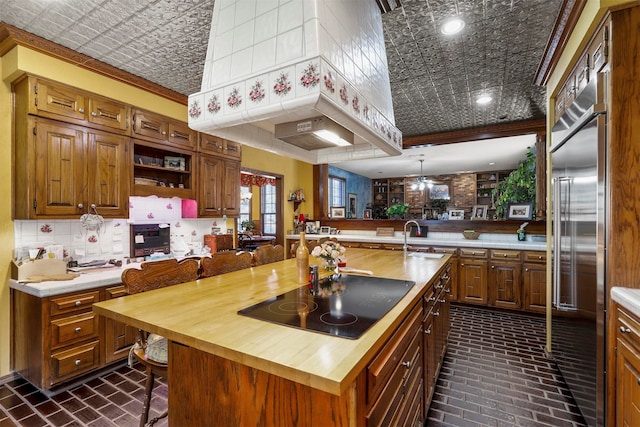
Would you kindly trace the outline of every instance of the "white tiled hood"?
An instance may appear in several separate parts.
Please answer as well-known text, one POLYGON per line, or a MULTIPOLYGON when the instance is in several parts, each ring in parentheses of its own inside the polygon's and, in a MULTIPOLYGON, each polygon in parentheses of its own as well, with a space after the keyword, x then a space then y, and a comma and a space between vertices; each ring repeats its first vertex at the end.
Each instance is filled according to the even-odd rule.
POLYGON ((189 126, 196 130, 315 164, 398 155, 402 149, 402 134, 395 126, 380 11, 374 0, 215 0, 210 36, 202 82, 201 91, 189 97, 189 126), (354 134, 353 146, 321 148, 310 141, 300 144, 286 142, 274 137, 275 124, 298 122, 298 129, 306 128, 310 119, 323 116, 329 118, 354 134))

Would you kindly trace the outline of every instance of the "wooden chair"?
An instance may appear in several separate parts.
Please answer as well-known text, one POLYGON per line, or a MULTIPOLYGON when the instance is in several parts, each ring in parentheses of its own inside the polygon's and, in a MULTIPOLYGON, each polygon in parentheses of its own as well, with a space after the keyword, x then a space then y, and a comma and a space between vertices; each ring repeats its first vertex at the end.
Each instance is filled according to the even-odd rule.
MULTIPOLYGON (((127 293, 132 294, 153 290, 198 279, 199 263, 197 259, 185 259, 179 262, 173 258, 159 261, 141 263, 141 269, 125 269, 121 275, 121 279, 127 293)), ((146 373, 145 394, 139 426, 143 427, 147 424, 154 381, 156 376, 167 378, 167 363, 152 360, 147 358, 145 351, 147 344, 147 333, 139 329, 139 336, 131 351, 131 356, 144 365, 146 373)), ((152 425, 158 420, 168 415, 166 411, 148 424, 152 425)))
POLYGON ((214 252, 211 257, 203 257, 200 262, 201 266, 201 273, 200 277, 203 278, 252 267, 252 257, 251 253, 242 251, 238 252, 232 251, 214 252))
POLYGON ((253 256, 253 265, 257 266, 284 260, 284 247, 281 245, 264 245, 257 248, 252 252, 253 256))

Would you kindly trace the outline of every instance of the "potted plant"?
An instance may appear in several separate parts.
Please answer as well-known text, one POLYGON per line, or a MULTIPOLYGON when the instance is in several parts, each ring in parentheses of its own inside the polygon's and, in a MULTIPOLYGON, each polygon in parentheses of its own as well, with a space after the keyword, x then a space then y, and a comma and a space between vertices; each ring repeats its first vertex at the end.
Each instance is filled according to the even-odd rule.
POLYGON ((442 213, 446 212, 446 210, 449 200, 447 199, 432 199, 430 203, 432 208, 437 210, 438 213, 442 213))
POLYGON ((497 188, 494 189, 492 194, 495 199, 496 214, 498 218, 505 218, 509 204, 518 203, 533 203, 532 210, 535 214, 536 184, 536 161, 535 152, 529 148, 525 159, 519 164, 518 168, 512 171, 504 180, 499 183, 497 188))
POLYGON ((392 219, 402 219, 407 211, 408 211, 408 204, 402 204, 398 203, 392 205, 388 208, 386 209, 386 213, 389 218, 392 219))
POLYGON ((250 231, 256 228, 254 221, 253 221, 249 219, 249 220, 242 221, 241 226, 245 231, 250 231))

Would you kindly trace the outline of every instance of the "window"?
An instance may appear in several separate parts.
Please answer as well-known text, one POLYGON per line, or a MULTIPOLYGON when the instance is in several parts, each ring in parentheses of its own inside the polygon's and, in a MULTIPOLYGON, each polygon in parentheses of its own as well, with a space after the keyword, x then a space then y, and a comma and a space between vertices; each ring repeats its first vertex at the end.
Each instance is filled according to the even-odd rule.
POLYGON ((329 203, 330 207, 346 207, 346 183, 345 179, 334 177, 329 177, 329 203))
POLYGON ((237 227, 239 231, 244 229, 241 225, 243 222, 249 220, 251 216, 251 199, 245 198, 243 200, 242 195, 251 192, 251 187, 247 186, 240 187, 241 199, 240 208, 237 227))
POLYGON ((268 184, 261 187, 261 211, 262 233, 272 235, 276 234, 277 213, 276 194, 276 186, 268 184))

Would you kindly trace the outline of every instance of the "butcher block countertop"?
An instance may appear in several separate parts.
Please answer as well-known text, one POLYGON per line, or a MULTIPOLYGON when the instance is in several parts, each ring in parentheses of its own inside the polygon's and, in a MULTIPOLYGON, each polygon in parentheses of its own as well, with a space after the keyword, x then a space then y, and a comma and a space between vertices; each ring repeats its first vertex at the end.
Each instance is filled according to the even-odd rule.
MULTIPOLYGON (((438 259, 410 257, 399 251, 360 249, 347 249, 348 267, 373 271, 374 276, 415 281, 416 285, 389 312, 358 339, 354 340, 331 336, 255 319, 236 314, 240 310, 300 287, 297 281, 296 259, 291 259, 157 290, 110 300, 94 304, 94 311, 99 314, 166 337, 176 342, 336 395, 342 395, 401 322, 421 296, 442 267, 449 261, 450 254, 438 259)), ((310 256, 310 264, 315 263, 315 258, 310 256)), ((320 267, 321 276, 325 274, 320 267)))

